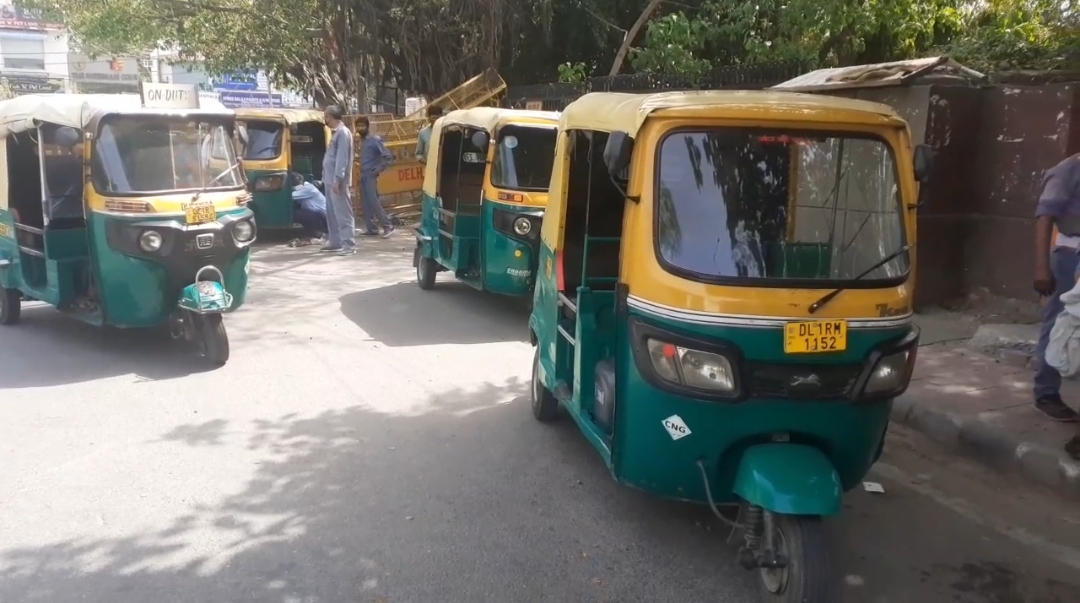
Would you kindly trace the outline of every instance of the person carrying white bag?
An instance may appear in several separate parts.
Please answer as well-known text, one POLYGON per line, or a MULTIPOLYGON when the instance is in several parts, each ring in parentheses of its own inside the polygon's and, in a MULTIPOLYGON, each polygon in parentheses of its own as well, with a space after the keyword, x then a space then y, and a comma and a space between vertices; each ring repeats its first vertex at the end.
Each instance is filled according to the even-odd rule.
MULTIPOLYGON (((1063 307, 1051 330, 1045 353, 1045 363, 1055 369, 1065 378, 1073 378, 1080 374, 1080 271, 1078 271, 1073 288, 1059 296, 1063 307)), ((1074 458, 1080 460, 1080 427, 1076 434, 1065 446, 1066 451, 1074 458)))

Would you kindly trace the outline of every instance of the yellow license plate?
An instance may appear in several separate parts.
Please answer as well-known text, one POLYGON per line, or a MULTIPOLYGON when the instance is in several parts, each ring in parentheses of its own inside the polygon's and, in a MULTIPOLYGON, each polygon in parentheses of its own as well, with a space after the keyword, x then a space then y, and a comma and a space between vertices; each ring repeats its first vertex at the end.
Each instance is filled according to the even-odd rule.
POLYGON ((217 218, 216 210, 211 202, 193 204, 187 207, 186 212, 186 222, 189 224, 202 224, 215 221, 217 218))
POLYGON ((822 353, 844 351, 847 347, 847 322, 843 320, 828 320, 826 321, 813 321, 786 323, 785 329, 784 352, 788 354, 822 353))

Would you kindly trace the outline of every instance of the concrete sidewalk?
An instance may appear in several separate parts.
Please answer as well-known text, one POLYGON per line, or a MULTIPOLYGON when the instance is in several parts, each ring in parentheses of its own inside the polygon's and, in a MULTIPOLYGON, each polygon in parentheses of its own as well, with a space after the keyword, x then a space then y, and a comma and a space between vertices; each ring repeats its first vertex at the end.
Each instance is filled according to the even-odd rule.
MULTIPOLYGON (((983 328, 972 341, 961 321, 932 316, 921 319, 924 332, 912 383, 907 393, 895 402, 892 421, 903 424, 1001 471, 1014 472, 1071 497, 1080 498, 1080 463, 1071 459, 1063 450, 1063 444, 1074 434, 1075 426, 1052 422, 1033 407, 1031 391, 1033 373, 1029 360, 1037 327, 1030 325, 1006 325, 999 329, 983 328), (942 336, 942 329, 954 331, 942 336), (984 331, 999 334, 988 337, 984 331)), ((1080 403, 1080 382, 1065 380, 1062 391, 1063 398, 1076 408, 1080 403)))

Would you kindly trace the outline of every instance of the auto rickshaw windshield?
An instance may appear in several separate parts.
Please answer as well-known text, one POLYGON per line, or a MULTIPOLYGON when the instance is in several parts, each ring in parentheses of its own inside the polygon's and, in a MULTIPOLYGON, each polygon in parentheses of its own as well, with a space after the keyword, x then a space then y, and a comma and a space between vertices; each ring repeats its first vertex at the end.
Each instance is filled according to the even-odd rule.
POLYGON ((205 119, 173 119, 154 116, 122 116, 104 119, 94 144, 91 168, 92 181, 99 193, 115 195, 132 195, 193 190, 237 188, 243 186, 242 173, 236 166, 237 162, 232 142, 223 120, 205 119))
POLYGON ((903 278, 909 270, 909 254, 902 253, 867 273, 878 262, 905 246, 902 204, 895 159, 890 145, 884 139, 860 133, 828 133, 756 128, 713 128, 675 131, 660 142, 657 190, 657 253, 665 269, 703 282, 736 281, 730 284, 752 284, 763 279, 791 279, 821 281, 821 287, 840 286, 858 279, 863 287, 903 278))
POLYGON ((237 123, 241 133, 241 138, 243 146, 243 152, 242 159, 260 161, 276 159, 282 155, 285 125, 281 123, 272 121, 249 121, 237 123))
POLYGON ((508 125, 500 129, 490 177, 492 186, 505 189, 528 191, 547 191, 552 173, 557 137, 557 129, 553 127, 508 125))

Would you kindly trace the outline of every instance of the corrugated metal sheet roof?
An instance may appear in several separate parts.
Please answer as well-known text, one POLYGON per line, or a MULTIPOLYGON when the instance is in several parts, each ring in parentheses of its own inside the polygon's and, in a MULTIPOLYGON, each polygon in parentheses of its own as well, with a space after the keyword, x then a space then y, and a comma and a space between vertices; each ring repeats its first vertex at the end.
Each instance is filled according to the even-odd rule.
POLYGON ((902 85, 914 78, 945 68, 958 71, 971 78, 984 79, 983 75, 963 66, 946 56, 901 61, 816 70, 772 87, 777 90, 806 92, 896 86, 902 85))

